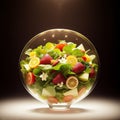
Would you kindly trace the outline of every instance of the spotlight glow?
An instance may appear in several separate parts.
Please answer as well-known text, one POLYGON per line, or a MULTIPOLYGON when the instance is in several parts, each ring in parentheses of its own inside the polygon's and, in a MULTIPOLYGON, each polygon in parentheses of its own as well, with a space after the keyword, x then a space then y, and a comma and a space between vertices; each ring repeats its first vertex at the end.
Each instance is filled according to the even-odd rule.
POLYGON ((21 119, 30 120, 49 120, 47 119, 54 120, 59 120, 59 118, 64 120, 68 119, 71 120, 76 119, 74 120, 85 119, 95 120, 99 119, 103 120, 110 119, 116 119, 120 118, 120 107, 119 109, 120 102, 115 100, 109 99, 97 98, 92 98, 86 99, 76 104, 72 105, 70 110, 64 111, 53 111, 47 108, 49 107, 33 99, 27 98, 15 98, 13 99, 1 100, 0 103, 1 108, 0 111, 0 119, 5 120, 17 120, 21 119))

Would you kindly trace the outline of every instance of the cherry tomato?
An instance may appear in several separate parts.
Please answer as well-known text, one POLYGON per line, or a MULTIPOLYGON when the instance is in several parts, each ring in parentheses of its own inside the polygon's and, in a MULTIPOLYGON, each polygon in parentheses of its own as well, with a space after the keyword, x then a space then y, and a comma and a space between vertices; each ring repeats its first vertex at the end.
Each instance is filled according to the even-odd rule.
POLYGON ((35 77, 33 73, 32 72, 28 72, 26 76, 26 83, 27 85, 31 85, 35 83, 35 77))

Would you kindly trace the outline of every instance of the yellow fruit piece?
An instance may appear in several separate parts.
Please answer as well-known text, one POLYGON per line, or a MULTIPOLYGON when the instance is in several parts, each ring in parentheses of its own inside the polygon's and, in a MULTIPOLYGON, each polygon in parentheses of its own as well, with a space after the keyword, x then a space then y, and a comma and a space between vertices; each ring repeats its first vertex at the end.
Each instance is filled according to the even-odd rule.
POLYGON ((37 57, 32 57, 29 63, 30 68, 34 68, 38 66, 40 63, 40 59, 37 57))
POLYGON ((91 60, 90 56, 87 54, 85 54, 84 57, 86 57, 86 62, 90 62, 91 60))
POLYGON ((53 64, 57 61, 53 59, 52 61, 51 59, 51 64, 53 64))
POLYGON ((40 51, 42 54, 46 54, 46 50, 45 49, 41 49, 41 51, 40 51))
POLYGON ((73 65, 71 66, 75 66, 76 65, 78 61, 76 57, 72 55, 69 55, 67 58, 67 63, 73 65))
POLYGON ((36 52, 32 52, 34 51, 30 52, 29 56, 31 57, 35 57, 36 56, 36 52))
POLYGON ((66 81, 66 85, 69 89, 73 89, 77 87, 78 85, 78 79, 74 76, 70 76, 66 81))
POLYGON ((53 50, 55 46, 51 43, 49 41, 47 44, 46 42, 45 48, 50 51, 51 50, 53 50))

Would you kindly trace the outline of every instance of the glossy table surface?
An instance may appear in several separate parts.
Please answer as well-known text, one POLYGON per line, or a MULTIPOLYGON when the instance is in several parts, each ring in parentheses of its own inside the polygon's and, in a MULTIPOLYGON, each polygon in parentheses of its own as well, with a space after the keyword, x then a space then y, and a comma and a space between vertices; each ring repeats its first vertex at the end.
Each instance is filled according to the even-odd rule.
POLYGON ((15 98, 0 99, 0 120, 92 120, 116 120, 120 119, 120 100, 111 99, 99 97, 94 98, 88 97, 81 101, 77 103, 72 105, 70 110, 64 111, 54 111, 49 109, 48 106, 41 103, 35 99, 31 97, 32 98, 22 98, 15 97, 15 98))

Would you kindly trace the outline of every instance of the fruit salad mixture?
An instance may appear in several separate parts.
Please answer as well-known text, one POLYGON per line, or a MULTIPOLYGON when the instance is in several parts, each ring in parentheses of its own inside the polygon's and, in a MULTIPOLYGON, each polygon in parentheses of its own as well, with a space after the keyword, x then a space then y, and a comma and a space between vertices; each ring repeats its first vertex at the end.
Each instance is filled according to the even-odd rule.
POLYGON ((90 50, 86 50, 83 44, 78 45, 72 42, 67 42, 64 40, 59 40, 59 42, 57 43, 48 42, 44 45, 40 45, 37 47, 33 49, 29 48, 29 49, 25 51, 26 57, 25 59, 20 61, 20 68, 24 79, 24 83, 25 83, 28 89, 29 89, 36 94, 41 98, 44 100, 48 101, 50 103, 57 103, 70 102, 73 100, 78 98, 84 94, 87 90, 91 89, 91 88, 95 81, 97 73, 98 68, 98 64, 95 63, 96 56, 93 54, 89 54, 90 50))

